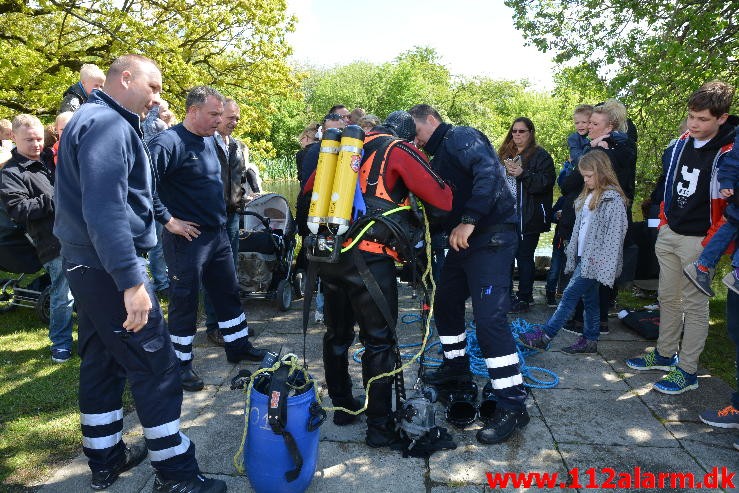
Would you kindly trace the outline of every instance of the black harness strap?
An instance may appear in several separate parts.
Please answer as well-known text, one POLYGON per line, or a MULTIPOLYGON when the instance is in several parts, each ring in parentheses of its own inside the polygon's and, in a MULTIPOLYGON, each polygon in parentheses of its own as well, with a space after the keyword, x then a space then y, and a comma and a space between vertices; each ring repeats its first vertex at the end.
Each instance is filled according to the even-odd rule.
MULTIPOLYGON (((389 328, 394 335, 396 360, 395 369, 398 370, 402 365, 397 339, 395 335, 396 320, 392 314, 388 303, 381 289, 374 276, 369 269, 364 259, 360 250, 354 248, 353 253, 355 265, 369 293, 376 305, 380 310, 389 328)), ((403 371, 398 371, 394 378, 396 402, 396 409, 401 409, 406 396, 404 382, 403 371)))
POLYGON ((282 436, 285 442, 286 447, 295 465, 295 469, 286 472, 285 476, 288 482, 296 480, 300 474, 303 464, 303 458, 291 433, 286 429, 288 417, 287 414, 287 409, 289 389, 287 384, 290 368, 288 365, 283 364, 272 374, 268 398, 268 422, 273 432, 282 436))
POLYGON ((382 314, 389 328, 394 330, 396 325, 396 320, 392 314, 389 306, 381 289, 374 276, 370 271, 364 259, 360 250, 355 248, 353 251, 355 265, 370 295, 382 314))
POLYGON ((303 365, 306 370, 308 369, 306 358, 306 343, 309 320, 310 310, 313 297, 313 290, 316 283, 318 266, 315 262, 309 261, 307 270, 303 302, 303 365))

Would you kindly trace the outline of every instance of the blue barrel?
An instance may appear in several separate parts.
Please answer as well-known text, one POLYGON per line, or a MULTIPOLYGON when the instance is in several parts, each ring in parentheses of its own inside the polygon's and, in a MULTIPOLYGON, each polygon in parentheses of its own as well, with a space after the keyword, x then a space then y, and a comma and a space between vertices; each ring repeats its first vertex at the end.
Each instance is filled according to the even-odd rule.
POLYGON ((317 465, 320 428, 308 432, 308 426, 310 419, 310 405, 315 399, 315 391, 313 387, 305 393, 288 397, 287 416, 287 429, 293 436, 303 459, 303 466, 298 478, 288 483, 285 474, 296 466, 287 449, 283 436, 273 432, 268 422, 268 397, 255 389, 251 393, 248 433, 244 453, 244 459, 248 480, 256 493, 297 493, 304 492, 312 481, 317 465))

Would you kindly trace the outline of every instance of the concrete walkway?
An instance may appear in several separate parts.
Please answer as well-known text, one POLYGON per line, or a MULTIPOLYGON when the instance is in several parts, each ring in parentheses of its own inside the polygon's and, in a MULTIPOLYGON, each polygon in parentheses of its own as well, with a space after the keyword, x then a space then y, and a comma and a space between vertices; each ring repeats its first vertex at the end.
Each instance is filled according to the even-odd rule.
MULTIPOLYGON (((617 475, 640 467, 642 473, 691 472, 699 480, 714 467, 726 467, 731 472, 739 472, 739 454, 732 446, 738 431, 713 429, 701 423, 697 415, 707 407, 718 408, 727 404, 731 387, 703 370, 699 372, 700 389, 677 396, 667 396, 651 390, 651 384, 662 376, 662 372, 636 372, 624 366, 624 358, 636 355, 651 345, 612 319, 610 335, 603 336, 596 355, 569 356, 557 349, 573 342, 576 336, 561 331, 550 352, 529 357, 526 364, 548 368, 559 374, 560 384, 553 390, 532 390, 528 405, 531 423, 507 443, 484 447, 474 439, 479 423, 462 430, 449 428, 460 446, 455 450, 436 453, 430 459, 402 458, 398 452, 371 449, 364 445, 364 423, 341 428, 335 427, 329 418, 321 429, 320 458, 310 492, 467 492, 490 491, 486 472, 539 472, 558 473, 557 487, 567 480, 568 471, 578 468, 582 492, 589 489, 587 468, 595 468, 598 485, 609 479, 603 468, 612 468, 617 475)), ((244 393, 229 390, 229 383, 239 368, 226 362, 222 349, 209 344, 201 329, 195 341, 195 365, 207 386, 199 393, 185 393, 182 417, 183 431, 194 441, 199 465, 205 474, 224 479, 233 492, 252 491, 247 478, 238 475, 231 460, 239 445, 243 428, 244 393)), ((258 334, 256 345, 300 354, 302 349, 301 302, 294 302, 293 309, 282 314, 266 301, 250 301, 247 306, 251 329, 258 334)), ((82 455, 57 471, 39 490, 43 493, 89 492, 89 471, 82 455)), ((147 461, 122 476, 109 492, 132 493, 152 491, 153 471, 147 461)), ((322 326, 312 324, 309 332, 307 358, 312 372, 322 383, 321 348, 322 326)), ((125 416, 126 441, 142 440, 142 431, 134 412, 125 416)), ((418 341, 421 333, 417 324, 399 326, 400 343, 418 341)), ((543 322, 552 311, 544 306, 539 292, 536 305, 526 317, 533 322, 543 322)), ((417 303, 406 286, 401 288, 403 313, 412 313, 417 303)), ((355 383, 361 381, 359 363, 349 363, 355 383)), ((406 374, 408 389, 415 378, 415 370, 406 374)), ((444 427, 443 410, 439 407, 436 420, 444 427)), ((548 491, 534 486, 526 491, 548 491)), ((500 491, 517 490, 510 485, 500 491)), ((638 491, 655 491, 644 486, 638 491)), ((699 491, 688 487, 678 491, 699 491)))

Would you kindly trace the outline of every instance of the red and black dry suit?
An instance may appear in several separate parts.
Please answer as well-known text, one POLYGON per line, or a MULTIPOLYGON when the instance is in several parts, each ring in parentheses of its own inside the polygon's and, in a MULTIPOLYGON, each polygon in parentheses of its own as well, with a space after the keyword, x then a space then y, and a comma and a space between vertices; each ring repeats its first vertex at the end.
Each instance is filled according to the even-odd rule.
MULTIPOLYGON (((327 388, 334 405, 349 406, 352 399, 352 383, 348 370, 348 350, 355 340, 354 324, 359 323, 359 337, 366 349, 362 357, 362 370, 364 386, 374 376, 394 370, 396 360, 395 349, 396 343, 395 324, 389 324, 366 286, 360 273, 355 255, 359 255, 378 284, 394 323, 398 314, 398 296, 395 261, 401 257, 381 227, 373 226, 351 250, 341 254, 337 264, 322 263, 319 267, 325 298, 324 313, 327 329, 323 344, 323 357, 327 388)), ((450 211, 452 203, 452 190, 431 169, 426 158, 414 146, 391 135, 381 127, 375 127, 365 138, 364 155, 359 172, 359 181, 367 207, 367 213, 371 214, 381 208, 388 210, 408 203, 408 192, 412 193, 425 203, 443 211, 450 211)), ((392 378, 383 378, 373 382, 370 389, 367 417, 368 427, 386 425, 392 414, 392 378)), ((306 185, 307 190, 312 189, 313 181, 311 176, 306 185)))

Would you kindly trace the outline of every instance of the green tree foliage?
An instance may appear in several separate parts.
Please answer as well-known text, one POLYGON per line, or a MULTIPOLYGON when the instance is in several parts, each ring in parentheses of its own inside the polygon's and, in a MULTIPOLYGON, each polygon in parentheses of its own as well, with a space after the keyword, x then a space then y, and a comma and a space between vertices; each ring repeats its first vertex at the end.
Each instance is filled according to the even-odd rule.
POLYGON ((506 5, 514 9, 514 22, 526 39, 542 51, 555 52, 555 62, 581 64, 607 79, 607 91, 610 96, 617 96, 629 107, 629 114, 640 130, 639 143, 640 160, 637 179, 641 188, 647 188, 659 172, 659 157, 663 148, 676 133, 681 119, 686 115, 685 103, 690 94, 705 81, 719 79, 736 85, 739 80, 739 25, 735 22, 739 11, 739 2, 720 0, 657 0, 646 2, 627 0, 505 0, 506 5))
POLYGON ((572 110, 580 101, 575 90, 569 90, 565 98, 532 89, 526 81, 503 81, 484 78, 465 79, 453 77, 447 68, 441 63, 434 49, 423 47, 417 47, 401 54, 391 62, 377 65, 364 62, 358 62, 325 70, 309 70, 303 85, 306 100, 302 104, 284 99, 271 119, 272 140, 280 156, 292 156, 298 148, 295 138, 309 121, 319 121, 333 104, 345 104, 348 108, 361 107, 382 119, 394 110, 407 109, 416 104, 425 103, 436 107, 445 118, 455 124, 473 126, 486 133, 496 146, 501 143, 513 120, 520 116, 527 116, 535 122, 540 143, 561 162, 567 158, 566 136, 571 130, 570 117, 572 110))
MULTIPOLYGON (((0 116, 8 116, 22 112, 32 113, 50 120, 58 109, 63 91, 78 79, 78 71, 83 63, 95 63, 104 70, 115 57, 127 53, 139 53, 153 58, 162 68, 164 83, 163 97, 169 100, 177 115, 183 117, 184 97, 188 89, 199 84, 212 85, 240 102, 243 122, 237 132, 259 134, 268 124, 268 115, 274 111, 273 104, 277 96, 298 98, 298 79, 284 61, 291 51, 285 42, 285 34, 293 29, 294 19, 287 17, 285 0, 107 0, 37 0, 33 2, 10 0, 0 4, 0 83, 0 116)), ((254 145, 268 152, 271 146, 265 140, 254 145)))

